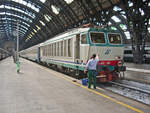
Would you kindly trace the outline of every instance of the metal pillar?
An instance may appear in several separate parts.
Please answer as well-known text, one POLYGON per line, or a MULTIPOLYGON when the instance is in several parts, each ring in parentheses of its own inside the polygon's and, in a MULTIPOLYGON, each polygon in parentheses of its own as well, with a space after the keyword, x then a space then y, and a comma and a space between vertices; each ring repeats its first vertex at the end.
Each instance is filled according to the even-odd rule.
POLYGON ((19 21, 17 21, 17 57, 16 55, 17 58, 18 63, 19 61, 19 21))

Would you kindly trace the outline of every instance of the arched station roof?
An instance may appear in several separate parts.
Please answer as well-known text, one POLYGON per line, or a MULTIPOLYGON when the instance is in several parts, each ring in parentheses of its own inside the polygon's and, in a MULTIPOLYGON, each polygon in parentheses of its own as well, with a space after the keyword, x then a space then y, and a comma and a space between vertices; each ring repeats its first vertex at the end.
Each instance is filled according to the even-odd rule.
MULTIPOLYGON (((127 4, 129 11, 130 9, 134 10, 133 1, 135 0, 0 0, 0 43, 2 39, 6 41, 9 40, 16 40, 16 34, 17 24, 19 27, 19 34, 20 44, 23 48, 21 49, 26 48, 39 43, 53 37, 54 36, 69 29, 83 25, 83 24, 92 23, 96 25, 103 25, 107 24, 112 26, 113 29, 118 29, 121 33, 124 39, 125 40, 130 37, 127 18, 125 14, 127 12, 125 7, 127 7, 123 5, 127 4)), ((145 11, 145 6, 147 11, 150 6, 150 4, 149 0, 138 0, 142 2, 136 2, 138 3, 142 3, 141 6, 141 11, 140 13, 144 15, 145 11)), ((147 29, 150 31, 150 28, 147 29)))

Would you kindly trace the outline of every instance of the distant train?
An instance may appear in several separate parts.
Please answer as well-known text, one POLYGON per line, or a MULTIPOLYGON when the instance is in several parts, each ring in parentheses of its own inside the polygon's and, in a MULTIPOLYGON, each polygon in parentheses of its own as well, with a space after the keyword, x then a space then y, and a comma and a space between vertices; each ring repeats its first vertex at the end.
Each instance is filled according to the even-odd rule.
MULTIPOLYGON (((132 47, 130 46, 126 46, 124 49, 124 61, 127 62, 133 62, 133 58, 132 47)), ((145 47, 144 56, 143 63, 150 63, 150 47, 145 47)))
POLYGON ((27 49, 20 52, 20 56, 35 61, 44 63, 50 66, 53 66, 58 69, 62 70, 67 73, 75 73, 75 75, 80 76, 82 79, 84 69, 87 62, 94 53, 98 54, 99 59, 98 68, 98 72, 97 80, 100 82, 105 82, 114 80, 118 79, 118 73, 121 71, 125 71, 125 68, 122 61, 123 57, 124 47, 123 42, 121 36, 119 32, 115 30, 111 30, 104 28, 92 28, 88 27, 86 28, 78 28, 65 32, 50 39, 40 44, 27 49))
POLYGON ((0 49, 0 60, 2 60, 8 57, 9 55, 4 51, 0 49))

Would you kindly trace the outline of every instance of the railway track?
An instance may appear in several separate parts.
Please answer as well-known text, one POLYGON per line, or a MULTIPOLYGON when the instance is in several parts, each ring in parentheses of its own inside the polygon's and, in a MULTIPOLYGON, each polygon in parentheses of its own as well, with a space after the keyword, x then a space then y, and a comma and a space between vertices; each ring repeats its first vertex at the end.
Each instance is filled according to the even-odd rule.
POLYGON ((138 87, 130 86, 123 84, 115 82, 108 82, 114 85, 116 85, 127 88, 141 92, 146 94, 150 95, 150 90, 148 90, 142 89, 138 87))
POLYGON ((122 82, 109 82, 109 85, 102 86, 104 87, 104 88, 113 92, 124 96, 135 100, 141 102, 145 104, 150 105, 150 85, 143 84, 139 83, 136 83, 134 81, 134 83, 132 81, 125 81, 127 82, 123 81, 125 82, 120 83, 122 82), (135 83, 135 84, 134 86, 133 84, 135 83))

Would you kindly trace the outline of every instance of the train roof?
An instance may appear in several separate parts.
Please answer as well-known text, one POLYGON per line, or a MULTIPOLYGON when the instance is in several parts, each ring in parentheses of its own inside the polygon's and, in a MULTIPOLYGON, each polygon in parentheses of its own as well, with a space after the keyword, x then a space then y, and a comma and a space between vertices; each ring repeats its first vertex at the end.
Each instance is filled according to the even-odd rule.
POLYGON ((38 45, 35 45, 24 50, 20 51, 21 52, 27 51, 40 47, 40 44, 36 44, 38 45))
POLYGON ((71 29, 65 32, 61 33, 50 39, 40 44, 40 46, 43 46, 52 42, 56 40, 63 40, 64 36, 66 39, 66 37, 75 35, 80 33, 89 32, 87 31, 91 29, 89 28, 73 28, 75 29, 71 29))
POLYGON ((57 41, 60 40, 60 41, 66 39, 70 38, 72 36, 77 35, 75 34, 85 33, 89 31, 99 31, 106 32, 117 33, 121 33, 117 30, 112 30, 108 28, 96 27, 91 27, 93 28, 89 27, 85 27, 87 28, 77 28, 71 29, 65 32, 61 33, 58 35, 57 35, 54 37, 40 44, 40 46, 44 46, 53 42, 57 40, 57 41))

